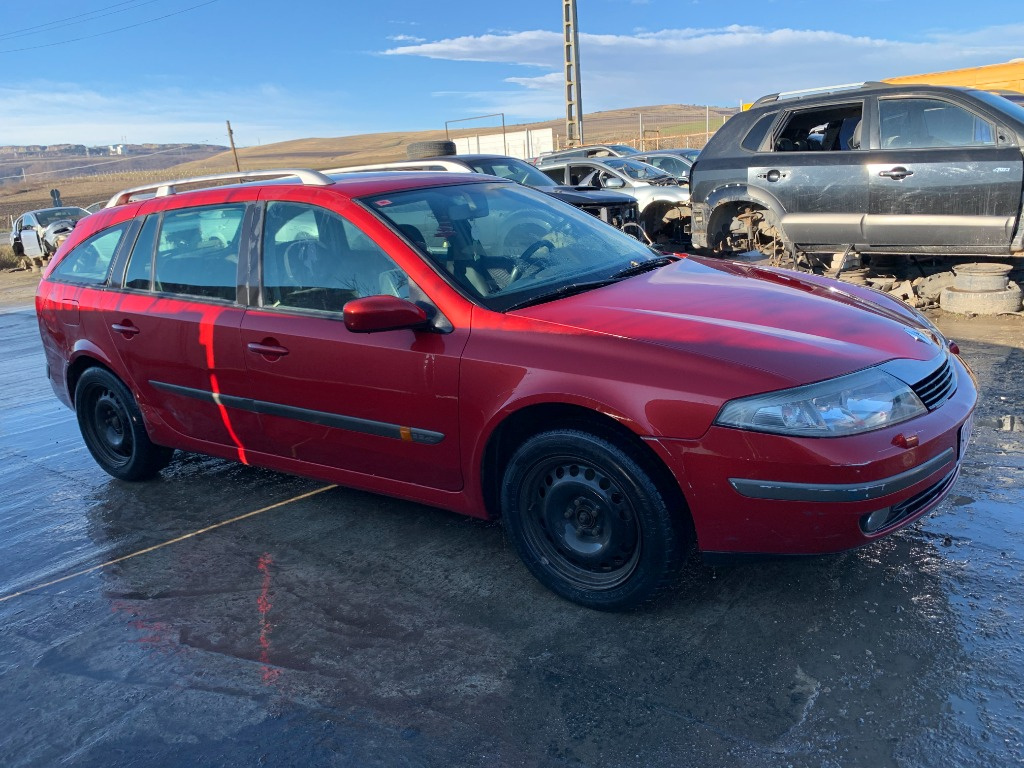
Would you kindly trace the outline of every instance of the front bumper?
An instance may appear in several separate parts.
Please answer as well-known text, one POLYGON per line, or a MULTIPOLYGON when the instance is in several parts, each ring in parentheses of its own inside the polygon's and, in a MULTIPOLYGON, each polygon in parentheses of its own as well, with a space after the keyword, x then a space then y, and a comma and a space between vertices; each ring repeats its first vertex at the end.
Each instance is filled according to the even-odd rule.
POLYGON ((849 437, 833 438, 795 438, 713 426, 699 441, 658 439, 651 443, 658 450, 679 481, 692 515, 700 550, 707 556, 765 554, 816 554, 842 551, 862 545, 912 522, 938 505, 954 486, 970 434, 970 421, 978 395, 972 375, 958 358, 953 358, 958 380, 957 391, 934 410, 915 419, 888 428, 849 437), (911 436, 914 447, 903 447, 911 436))

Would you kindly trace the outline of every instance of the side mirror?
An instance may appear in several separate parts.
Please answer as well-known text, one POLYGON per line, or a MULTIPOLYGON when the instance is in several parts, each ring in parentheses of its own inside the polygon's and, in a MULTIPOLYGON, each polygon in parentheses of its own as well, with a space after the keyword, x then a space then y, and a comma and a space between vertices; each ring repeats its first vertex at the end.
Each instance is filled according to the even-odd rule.
POLYGON ((351 300, 344 305, 343 312, 344 324, 349 331, 357 333, 369 333, 405 329, 414 329, 426 327, 428 318, 424 309, 409 301, 391 295, 376 295, 351 300))
POLYGON ((620 189, 625 187, 625 181, 618 177, 613 176, 603 180, 602 183, 602 187, 609 189, 620 189))

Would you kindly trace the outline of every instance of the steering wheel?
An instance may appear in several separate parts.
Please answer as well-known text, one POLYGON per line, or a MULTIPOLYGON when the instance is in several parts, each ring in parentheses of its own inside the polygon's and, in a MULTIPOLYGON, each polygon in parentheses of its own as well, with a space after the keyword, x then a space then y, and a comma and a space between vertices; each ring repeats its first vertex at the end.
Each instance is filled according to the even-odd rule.
MULTIPOLYGON (((283 255, 283 264, 286 275, 295 285, 305 286, 318 284, 317 277, 324 267, 324 260, 328 253, 326 248, 317 240, 310 238, 306 238, 295 241, 288 245, 283 255)), ((323 276, 319 275, 321 281, 323 276)))
POLYGON ((534 259, 535 254, 544 247, 550 251, 556 246, 549 240, 543 238, 537 240, 527 247, 517 259, 509 278, 509 282, 513 282, 525 276, 527 270, 532 267, 540 268, 547 259, 546 256, 534 259))

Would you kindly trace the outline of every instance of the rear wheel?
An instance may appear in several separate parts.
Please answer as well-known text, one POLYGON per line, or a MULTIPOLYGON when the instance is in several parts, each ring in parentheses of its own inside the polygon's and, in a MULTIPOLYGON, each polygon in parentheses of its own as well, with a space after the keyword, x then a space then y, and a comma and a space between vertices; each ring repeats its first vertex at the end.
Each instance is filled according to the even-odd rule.
POLYGON ((101 468, 116 478, 129 481, 149 479, 154 476, 169 463, 174 450, 151 443, 142 420, 141 414, 134 398, 126 386, 114 375, 106 369, 95 367, 84 372, 78 381, 75 391, 75 411, 82 435, 88 449, 101 468))
POLYGON ((603 610, 629 610, 653 599, 671 584, 683 563, 686 538, 669 511, 665 498, 640 459, 624 447, 592 434, 574 430, 554 430, 531 437, 515 453, 507 466, 502 491, 502 514, 508 535, 522 560, 538 580, 555 593, 580 605, 603 610))

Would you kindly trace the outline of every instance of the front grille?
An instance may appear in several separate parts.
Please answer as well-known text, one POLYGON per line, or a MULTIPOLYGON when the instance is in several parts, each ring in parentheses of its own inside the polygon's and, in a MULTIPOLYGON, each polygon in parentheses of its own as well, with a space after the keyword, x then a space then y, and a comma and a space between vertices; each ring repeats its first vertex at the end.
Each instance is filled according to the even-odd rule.
POLYGON ((956 385, 955 372, 947 357, 937 369, 923 379, 910 387, 929 410, 933 410, 954 393, 956 385))

